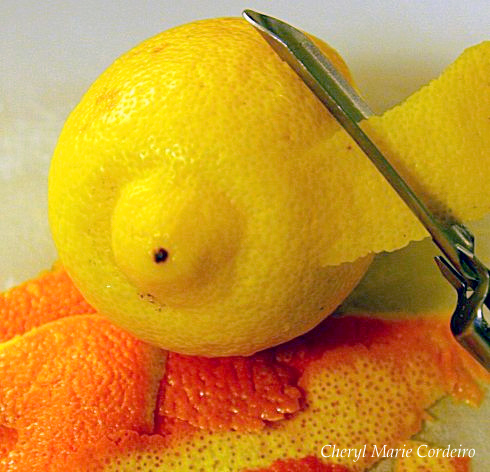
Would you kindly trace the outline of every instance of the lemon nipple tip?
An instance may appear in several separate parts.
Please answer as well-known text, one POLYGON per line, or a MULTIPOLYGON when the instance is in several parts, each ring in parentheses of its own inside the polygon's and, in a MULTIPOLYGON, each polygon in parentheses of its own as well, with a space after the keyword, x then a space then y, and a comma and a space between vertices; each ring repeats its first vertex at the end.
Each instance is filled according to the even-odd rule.
POLYGON ((172 182, 163 192, 160 178, 151 178, 130 183, 122 191, 112 217, 112 247, 117 266, 129 281, 142 293, 150 294, 154 299, 165 305, 195 304, 210 296, 216 289, 208 290, 209 282, 217 277, 231 263, 238 244, 237 225, 231 224, 237 220, 230 202, 207 187, 202 191, 172 182))

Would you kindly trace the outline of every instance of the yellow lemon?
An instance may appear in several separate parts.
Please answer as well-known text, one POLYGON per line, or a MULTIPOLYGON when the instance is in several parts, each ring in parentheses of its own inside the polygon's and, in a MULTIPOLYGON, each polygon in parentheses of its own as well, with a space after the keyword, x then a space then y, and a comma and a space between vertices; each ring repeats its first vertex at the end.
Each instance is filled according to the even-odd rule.
MULTIPOLYGON (((260 35, 243 20, 231 18, 201 21, 176 28, 149 39, 117 60, 93 85, 66 122, 54 155, 49 182, 50 223, 62 262, 84 295, 100 312, 143 339, 170 350, 199 355, 245 355, 285 341, 309 330, 335 309, 351 291, 368 268, 373 250, 394 248, 425 234, 382 180, 293 71, 277 57, 260 35), (378 220, 378 213, 387 219, 380 228, 386 233, 383 238, 375 224, 368 227, 372 234, 359 234, 359 223, 378 220), (400 214, 408 220, 399 230, 395 228, 400 214), (379 202, 369 189, 383 194, 379 202)), ((405 122, 403 115, 372 126, 382 145, 383 129, 397 128, 405 122)), ((322 43, 321 47, 345 75, 349 74, 338 54, 322 43)), ((410 141, 395 142, 395 148, 410 148, 410 141)), ((422 133, 416 127, 407 133, 422 133)))
MULTIPOLYGON (((371 257, 330 269, 321 264, 323 249, 317 244, 323 231, 316 194, 316 163, 304 162, 302 153, 311 146, 330 137, 339 127, 290 68, 280 60, 254 29, 241 19, 218 19, 193 23, 159 34, 121 57, 97 80, 68 119, 57 146, 50 175, 50 216, 52 229, 63 264, 89 301, 101 312, 140 337, 165 348, 190 354, 213 355, 249 354, 294 337, 312 328, 339 305, 361 278, 371 257)), ((346 67, 334 51, 322 44, 323 49, 346 75, 346 67)))

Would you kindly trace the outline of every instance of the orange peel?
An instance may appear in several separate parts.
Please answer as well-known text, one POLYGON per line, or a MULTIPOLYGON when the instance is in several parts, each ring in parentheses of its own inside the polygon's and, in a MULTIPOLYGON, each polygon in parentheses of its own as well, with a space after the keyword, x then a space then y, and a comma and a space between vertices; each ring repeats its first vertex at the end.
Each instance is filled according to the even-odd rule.
POLYGON ((95 444, 107 434, 123 429, 128 429, 143 433, 152 432, 154 423, 154 408, 158 385, 164 368, 164 352, 139 341, 115 327, 108 321, 97 315, 67 317, 44 325, 0 345, 0 423, 3 429, 2 435, 7 435, 7 446, 0 457, 0 465, 8 470, 9 464, 15 464, 17 470, 40 470, 58 462, 83 445, 95 444))
POLYGON ((332 464, 326 464, 317 458, 312 456, 303 459, 295 460, 296 459, 279 460, 275 462, 269 467, 262 469, 249 470, 243 472, 349 472, 349 469, 343 466, 332 464))
MULTIPOLYGON (((321 456, 321 446, 329 441, 339 444, 384 443, 396 445, 418 431, 427 414, 424 410, 445 393, 476 404, 482 399, 479 381, 490 381, 489 377, 451 338, 446 319, 413 319, 409 321, 386 321, 356 317, 330 318, 313 331, 284 345, 244 358, 207 359, 171 354, 165 372, 163 352, 134 339, 99 316, 78 313, 37 327, 0 345, 0 470, 9 470, 13 463, 18 470, 45 470, 48 463, 53 471, 195 470, 196 463, 203 470, 221 470, 259 472, 357 472, 371 465, 373 460, 355 463, 321 456), (203 405, 194 385, 206 386, 207 401, 203 405), (231 413, 242 407, 243 419, 231 413), (274 407, 283 410, 280 416, 273 418, 274 407)), ((8 292, 10 307, 30 294, 31 303, 17 304, 24 326, 32 326, 49 316, 38 307, 57 307, 57 317, 75 313, 86 306, 61 268, 8 292)), ((431 471, 464 471, 437 464, 431 471)), ((7 326, 13 320, 7 316, 0 322, 7 326)), ((454 467, 461 467, 468 462, 459 461, 454 467)), ((399 467, 412 467, 405 460, 399 467)))
MULTIPOLYGON (((365 470, 379 459, 371 457, 368 445, 367 456, 354 463, 352 458, 322 458, 320 452, 324 444, 332 443, 345 448, 374 444, 395 446, 420 430, 423 420, 430 418, 425 410, 444 394, 452 394, 478 403, 481 393, 477 379, 489 381, 488 375, 470 359, 452 338, 445 319, 419 319, 408 321, 385 321, 348 317, 328 319, 312 332, 289 343, 267 351, 279 363, 295 369, 298 375, 297 385, 304 392, 305 400, 301 410, 257 431, 212 431, 172 417, 159 417, 157 431, 164 437, 165 446, 143 448, 105 462, 103 467, 90 469, 111 471, 130 470, 136 464, 143 470, 169 470, 176 471, 211 470, 248 471, 256 469, 293 471, 306 461, 316 470, 326 470, 336 464, 354 472, 365 470)), ((187 385, 202 382, 201 375, 207 376, 208 368, 201 373, 196 369, 190 369, 187 385)), ((180 395, 187 400, 191 399, 183 382, 173 388, 181 388, 180 395)), ((220 402, 210 402, 215 408, 215 418, 221 415, 220 402)), ((199 398, 194 397, 196 402, 188 408, 199 410, 199 398)), ((206 408, 202 414, 212 415, 211 408, 206 408)))
POLYGON ((286 365, 278 362, 270 350, 248 357, 208 358, 188 356, 170 353, 168 358, 165 377, 162 383, 159 411, 160 417, 179 419, 199 428, 214 431, 232 430, 251 431, 263 429, 267 422, 279 421, 300 410, 300 401, 303 394, 296 385, 297 375, 295 371, 286 365))
POLYGON ((45 271, 37 278, 26 282, 0 295, 0 342, 5 341, 16 335, 22 334, 31 329, 62 317, 78 314, 94 313, 95 311, 86 301, 74 285, 64 269, 59 266, 50 271, 45 271))

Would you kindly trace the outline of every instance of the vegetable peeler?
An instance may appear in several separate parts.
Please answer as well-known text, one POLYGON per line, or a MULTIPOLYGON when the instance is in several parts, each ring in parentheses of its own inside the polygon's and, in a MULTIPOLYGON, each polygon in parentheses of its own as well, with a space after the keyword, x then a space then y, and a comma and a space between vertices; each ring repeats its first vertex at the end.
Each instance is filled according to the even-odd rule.
POLYGON ((483 313, 490 308, 490 270, 475 256, 475 245, 474 236, 460 221, 441 222, 433 215, 398 173, 358 124, 373 115, 371 109, 336 69, 333 65, 308 38, 304 33, 283 21, 251 10, 244 10, 243 15, 262 35, 280 57, 287 62, 319 99, 377 168, 427 230, 443 255, 437 256, 435 260, 442 274, 457 291, 457 304, 450 321, 452 333, 460 344, 483 366, 490 372, 490 329, 483 313))

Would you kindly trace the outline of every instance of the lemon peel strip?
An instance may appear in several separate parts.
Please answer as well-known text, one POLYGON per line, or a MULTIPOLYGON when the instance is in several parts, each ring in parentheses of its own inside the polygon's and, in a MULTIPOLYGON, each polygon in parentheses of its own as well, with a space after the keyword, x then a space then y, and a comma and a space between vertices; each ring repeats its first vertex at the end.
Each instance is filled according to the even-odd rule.
MULTIPOLYGON (((371 118, 364 123, 363 127, 389 159, 396 169, 428 206, 433 211, 442 218, 452 216, 465 221, 479 219, 490 211, 490 189, 488 185, 490 166, 490 87, 488 81, 490 70, 490 42, 486 41, 468 49, 436 79, 415 93, 404 102, 380 116, 371 118)), ((323 264, 334 265, 354 260, 371 252, 391 251, 404 247, 409 241, 422 239, 428 235, 425 230, 350 137, 341 131, 329 140, 316 147, 312 153, 323 153, 327 162, 323 170, 326 183, 333 180, 342 185, 330 185, 330 189, 325 190, 324 201, 332 201, 338 210, 327 213, 323 264)))

